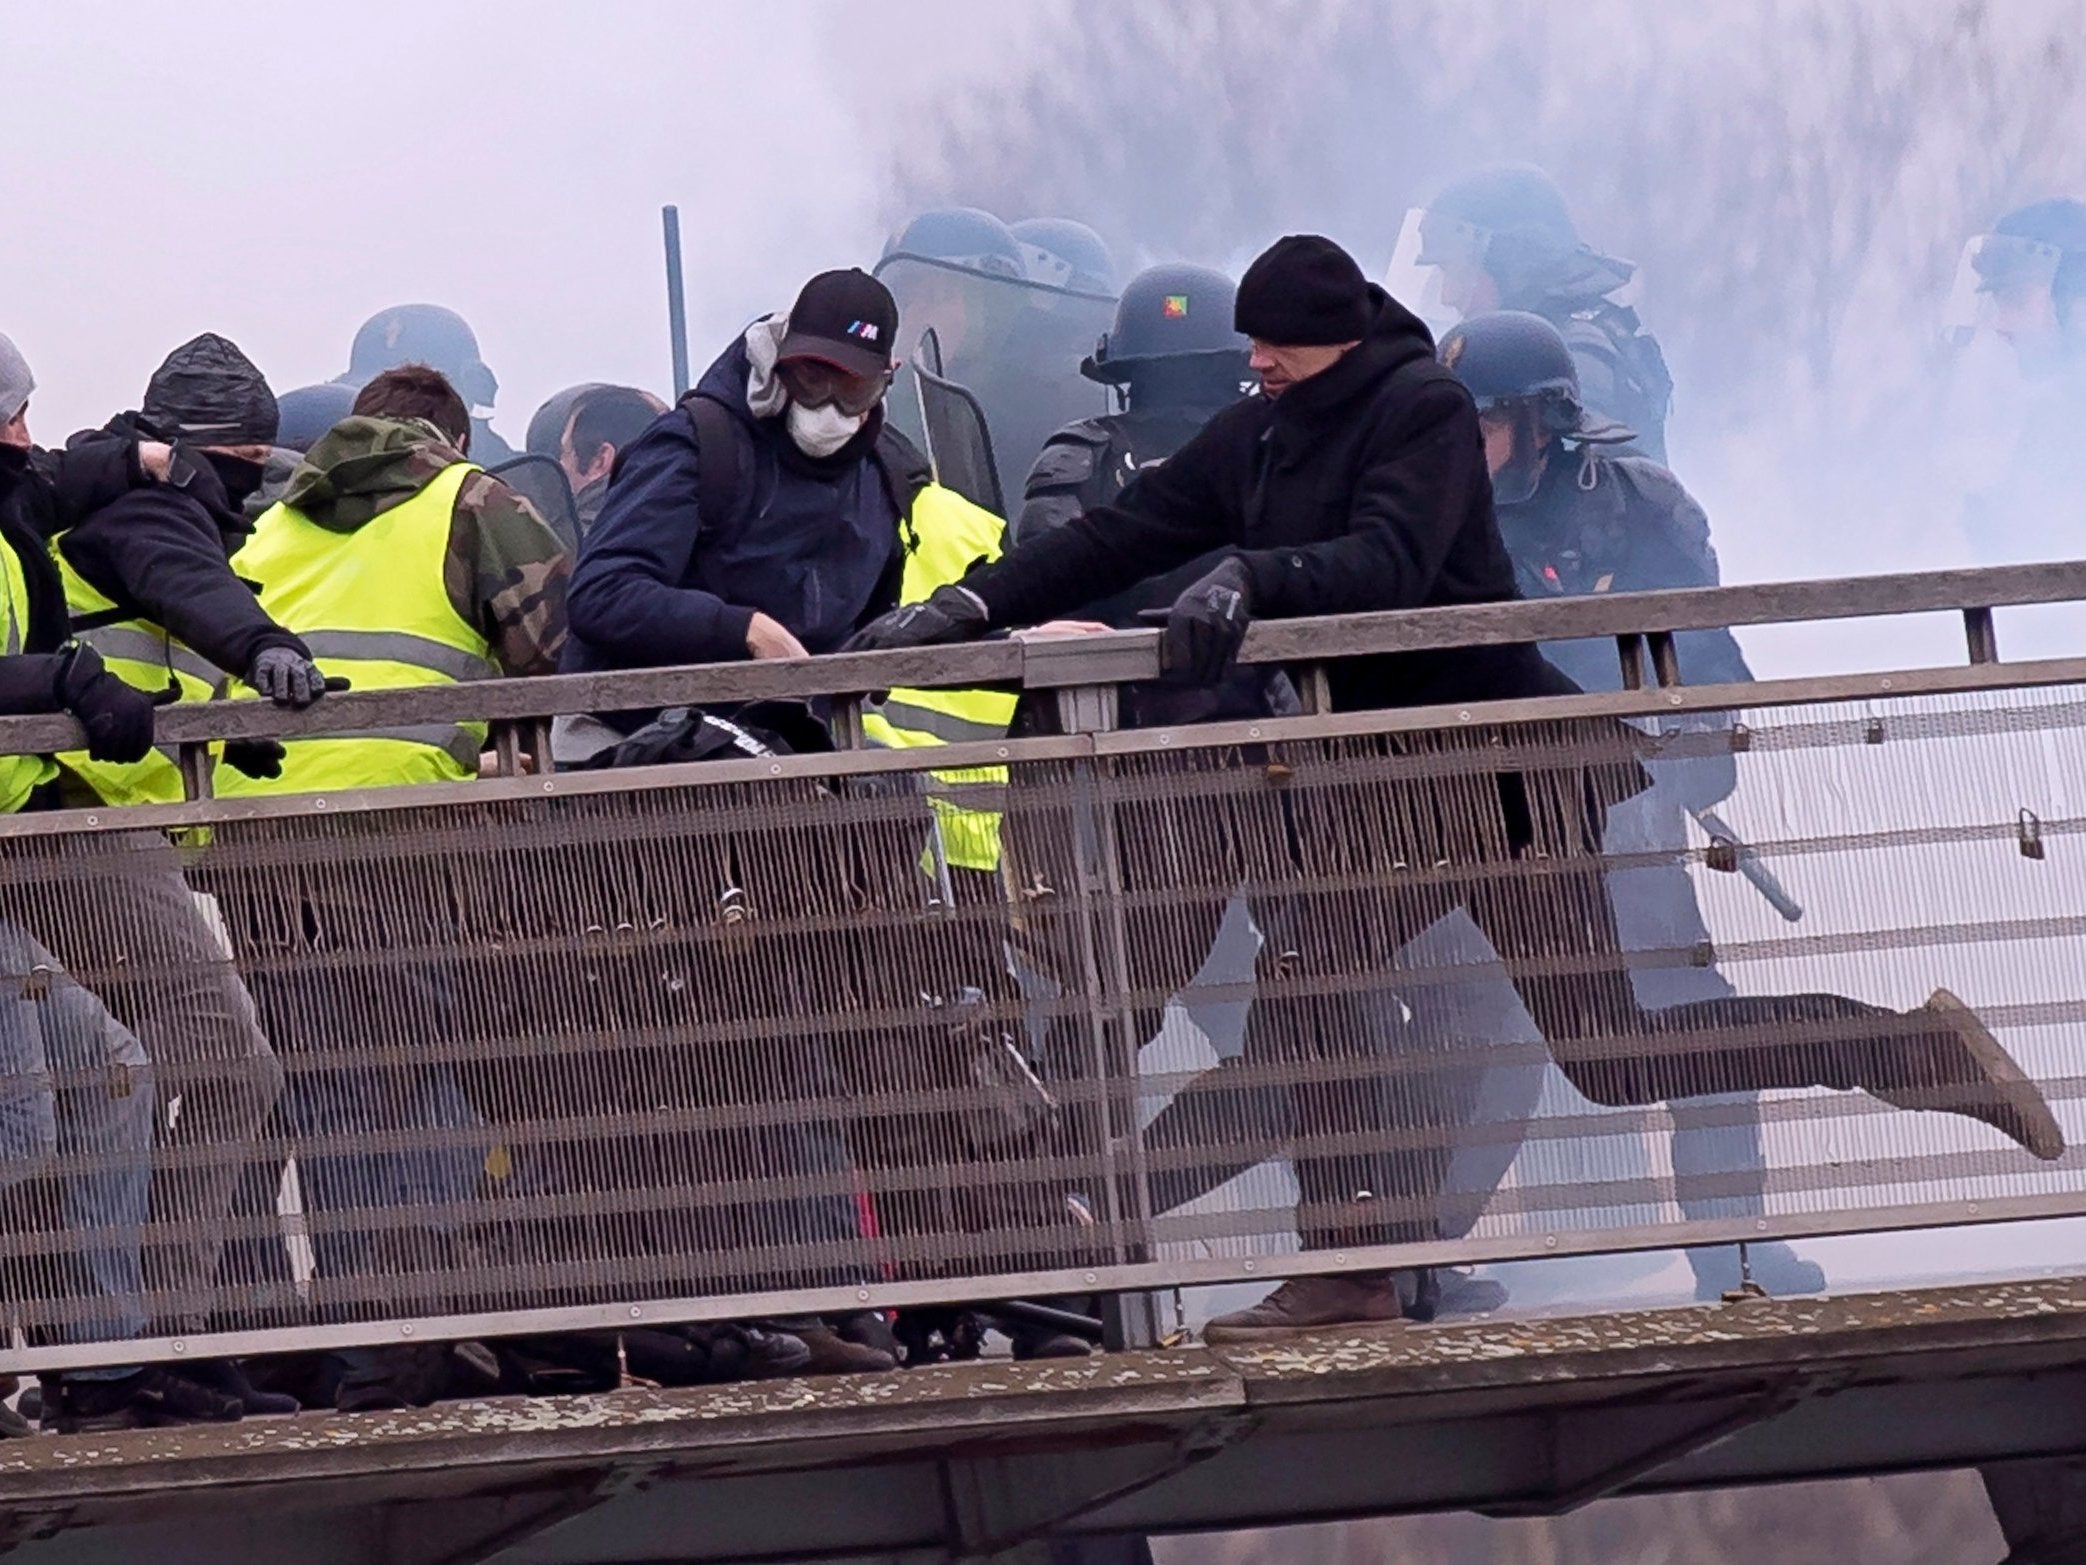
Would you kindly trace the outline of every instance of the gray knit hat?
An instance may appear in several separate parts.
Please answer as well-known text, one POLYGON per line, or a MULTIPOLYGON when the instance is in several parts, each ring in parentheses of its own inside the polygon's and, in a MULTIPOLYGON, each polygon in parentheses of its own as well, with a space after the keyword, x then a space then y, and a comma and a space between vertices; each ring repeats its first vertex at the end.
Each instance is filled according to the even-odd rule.
POLYGON ((11 422, 27 402, 35 388, 34 378, 27 363, 11 339, 0 333, 0 424, 11 422))

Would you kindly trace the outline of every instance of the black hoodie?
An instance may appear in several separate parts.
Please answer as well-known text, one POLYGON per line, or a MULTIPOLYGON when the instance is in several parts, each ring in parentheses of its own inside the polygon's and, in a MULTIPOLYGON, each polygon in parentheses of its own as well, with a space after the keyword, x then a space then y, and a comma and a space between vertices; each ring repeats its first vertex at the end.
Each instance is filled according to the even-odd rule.
POLYGON ((131 488, 149 482, 137 468, 135 445, 107 442, 90 452, 64 453, 0 446, 0 537, 19 560, 28 600, 19 653, 0 661, 0 715, 22 715, 57 711, 55 684, 59 664, 58 649, 68 637, 69 623, 62 587, 48 553, 48 538, 86 512, 114 501, 131 488))
MULTIPOLYGON (((1494 514, 1476 409, 1467 391, 1437 361, 1426 327, 1380 288, 1372 288, 1376 316, 1366 338, 1333 367, 1272 399, 1255 396, 1224 410, 1166 463, 1140 473, 1115 502, 1016 547, 965 579, 986 603, 996 627, 1039 623, 1214 550, 1227 548, 1247 566, 1255 617, 1291 617, 1512 600, 1519 595, 1494 514)), ((1344 710, 1560 693, 1577 688, 1526 645, 1352 659, 1332 666, 1335 701, 1344 710)))
MULTIPOLYGON (((263 612, 253 589, 236 576, 229 559, 250 532, 251 523, 231 501, 206 459, 177 446, 169 482, 136 487, 87 516, 61 535, 58 548, 86 581, 125 610, 163 628, 224 671, 243 676, 259 651, 274 644, 305 653, 304 644, 263 612)), ((70 452, 88 453, 112 439, 158 438, 152 426, 136 415, 123 415, 102 431, 74 436, 70 452)))

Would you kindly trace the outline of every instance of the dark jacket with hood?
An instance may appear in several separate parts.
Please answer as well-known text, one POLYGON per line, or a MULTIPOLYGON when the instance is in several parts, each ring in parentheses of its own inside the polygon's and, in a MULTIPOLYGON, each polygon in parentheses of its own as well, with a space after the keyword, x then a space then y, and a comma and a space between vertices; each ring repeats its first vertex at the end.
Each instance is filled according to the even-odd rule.
POLYGON ((1580 245, 1558 254, 1542 246, 1521 264, 1495 261, 1500 291, 1500 308, 1536 313, 1557 327, 1574 359, 1585 407, 1636 432, 1634 448, 1658 463, 1666 462, 1666 428, 1675 387, 1660 344, 1642 323, 1634 308, 1610 297, 1635 276, 1635 266, 1580 245))
MULTIPOLYGON (((1589 444, 1556 446, 1530 499, 1498 508, 1499 523, 1525 597, 1551 597, 1720 586, 1720 570, 1706 514, 1671 472, 1647 458, 1589 444)), ((1748 683, 1754 677, 1731 630, 1684 631, 1673 638, 1681 678, 1690 685, 1748 683)), ((1712 807, 1731 794, 1737 782, 1735 758, 1726 753, 1664 760, 1653 773, 1678 801, 1697 809, 1712 807)), ((1612 638, 1543 643, 1543 655, 1586 690, 1622 689, 1621 664, 1612 638)), ((1727 714, 1707 713, 1660 719, 1662 731, 1728 729, 1727 714)))
MULTIPOLYGON (((1720 568, 1705 512, 1669 470, 1646 458, 1589 446, 1557 446, 1529 500, 1498 508, 1499 523, 1524 596, 1533 598, 1720 586, 1720 568)), ((1674 643, 1684 682, 1695 685, 1748 682, 1754 677, 1729 629, 1679 633, 1674 643)), ((1543 644, 1544 655, 1587 690, 1621 689, 1621 667, 1612 639, 1543 644)))
MULTIPOLYGON (((1437 360, 1426 327, 1379 288, 1372 288, 1376 314, 1366 338, 1333 367, 1272 399, 1252 397, 1222 411, 1169 461, 1141 473, 1116 501, 1020 545, 965 578, 1000 627, 1039 623, 1216 549, 1228 549, 1247 567, 1254 616, 1275 618, 1501 601, 1517 597, 1513 572, 1496 523, 1475 406, 1468 393, 1437 360)), ((1565 693, 1576 688, 1527 645, 1355 658, 1330 665, 1335 702, 1348 709, 1565 693)))
POLYGON ((57 711, 55 683, 60 661, 58 650, 69 636, 69 618, 61 582, 48 553, 50 537, 150 480, 138 469, 136 443, 108 441, 84 451, 50 452, 0 445, 0 535, 21 563, 27 599, 26 624, 18 653, 0 660, 0 715, 22 715, 57 711))
MULTIPOLYGON (((56 545, 68 563, 91 585, 129 613, 162 627, 219 668, 235 675, 243 675, 263 648, 281 646, 305 653, 303 643, 263 612, 252 588, 237 577, 229 561, 251 531, 251 524, 206 458, 177 445, 169 482, 134 487, 61 532, 56 545)), ((141 416, 127 413, 102 430, 73 437, 68 450, 85 454, 104 442, 162 438, 141 416)))
POLYGON ((739 480, 724 515, 702 514, 696 427, 686 404, 662 415, 622 454, 604 508, 584 540, 570 595, 571 636, 563 665, 569 672, 745 660, 747 628, 756 610, 781 623, 814 654, 836 651, 863 623, 896 605, 902 562, 898 505, 875 454, 884 421, 879 408, 862 431, 830 459, 810 459, 790 440, 781 417, 755 418, 748 403, 749 356, 742 337, 703 374, 694 394, 727 410, 739 432, 739 480))
MULTIPOLYGON (((566 633, 565 603, 572 562, 561 539, 527 499, 493 474, 476 472, 463 481, 452 508, 444 560, 444 591, 458 616, 484 633, 500 672, 515 678, 554 672, 566 633)), ((420 420, 354 416, 341 420, 314 444, 292 474, 281 501, 328 531, 349 535, 382 514, 412 499, 449 468, 466 460, 432 424, 420 420)))

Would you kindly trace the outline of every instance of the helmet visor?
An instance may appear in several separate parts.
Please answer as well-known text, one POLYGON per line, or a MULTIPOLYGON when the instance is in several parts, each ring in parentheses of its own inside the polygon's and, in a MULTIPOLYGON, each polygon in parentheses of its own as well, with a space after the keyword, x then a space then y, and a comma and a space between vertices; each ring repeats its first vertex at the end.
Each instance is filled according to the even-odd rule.
POLYGON ((2050 293, 2064 255, 2058 247, 2018 236, 1987 234, 1969 240, 1960 259, 1944 325, 1950 338, 1961 343, 1980 329, 1991 328, 1999 318, 2050 293))
POLYGON ((1430 252, 1429 235, 1438 235, 1438 219, 1418 207, 1407 211, 1391 261, 1381 281, 1393 298, 1420 318, 1438 338, 1461 319, 1461 313, 1446 302, 1447 273, 1443 262, 1433 258, 1444 248, 1438 241, 1430 252))

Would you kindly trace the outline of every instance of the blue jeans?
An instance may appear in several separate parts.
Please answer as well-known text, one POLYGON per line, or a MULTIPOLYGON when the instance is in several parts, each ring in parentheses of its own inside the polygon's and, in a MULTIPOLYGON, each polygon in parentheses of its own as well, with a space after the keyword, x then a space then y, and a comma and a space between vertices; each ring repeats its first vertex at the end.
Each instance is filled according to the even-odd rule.
MULTIPOLYGON (((0 1186, 36 1179, 61 1157, 72 1167, 58 1178, 64 1227, 84 1240, 79 1260, 90 1308, 52 1328, 52 1337, 64 1344, 109 1341, 140 1336, 147 1328, 140 1246, 150 1193, 155 1085, 152 1064, 139 1040, 60 967, 55 957, 20 929, 0 922, 0 1186)), ((77 1372, 85 1378, 122 1378, 134 1365, 77 1372)))

